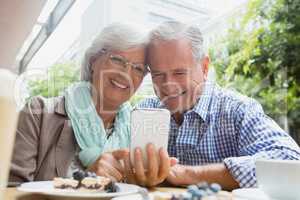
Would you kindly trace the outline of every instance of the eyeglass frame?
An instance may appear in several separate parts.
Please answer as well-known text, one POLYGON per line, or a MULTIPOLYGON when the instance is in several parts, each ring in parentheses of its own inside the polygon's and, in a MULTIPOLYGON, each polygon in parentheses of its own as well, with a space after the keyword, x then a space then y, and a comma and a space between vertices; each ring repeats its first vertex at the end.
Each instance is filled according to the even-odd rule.
MULTIPOLYGON (((121 62, 122 62, 122 66, 126 69, 128 64, 132 69, 137 69, 133 66, 137 64, 132 62, 131 62, 127 59, 123 57, 124 56, 117 55, 120 56, 121 62)), ((109 57, 110 61, 114 63, 115 62, 111 59, 116 56, 116 55, 109 53, 110 52, 105 49, 101 49, 103 50, 99 51, 98 56, 94 56, 96 57, 101 56, 105 54, 108 54, 108 59, 109 57)), ((144 74, 143 72, 143 77, 146 76, 147 73, 150 72, 150 69, 148 64, 147 64, 143 65, 143 66, 145 70, 144 74)))

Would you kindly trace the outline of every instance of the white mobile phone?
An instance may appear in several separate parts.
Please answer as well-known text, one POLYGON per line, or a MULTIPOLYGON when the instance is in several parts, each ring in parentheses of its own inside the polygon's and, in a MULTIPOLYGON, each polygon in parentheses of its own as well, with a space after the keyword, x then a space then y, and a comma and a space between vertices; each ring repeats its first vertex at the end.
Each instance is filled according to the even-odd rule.
POLYGON ((144 166, 147 166, 147 162, 146 145, 150 143, 154 144, 157 150, 161 147, 167 150, 168 145, 168 141, 170 121, 170 112, 165 109, 150 109, 147 108, 143 109, 134 109, 131 114, 131 142, 130 146, 131 158, 131 162, 134 162, 134 149, 139 146, 142 150, 144 161, 144 166))

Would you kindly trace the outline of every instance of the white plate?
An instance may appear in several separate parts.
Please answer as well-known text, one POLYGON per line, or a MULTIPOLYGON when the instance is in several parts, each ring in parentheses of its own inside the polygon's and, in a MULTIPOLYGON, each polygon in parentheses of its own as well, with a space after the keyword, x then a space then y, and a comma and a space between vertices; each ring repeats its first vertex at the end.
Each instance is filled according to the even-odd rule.
POLYGON ((279 200, 270 197, 263 192, 263 191, 258 188, 242 188, 240 189, 236 189, 232 191, 232 192, 234 199, 239 200, 279 200))
POLYGON ((120 183, 115 183, 118 188, 118 192, 113 193, 99 192, 78 191, 69 189, 55 189, 53 186, 53 181, 39 181, 37 182, 30 182, 21 184, 17 189, 20 191, 34 193, 40 193, 52 196, 68 197, 83 198, 103 198, 120 196, 125 195, 133 194, 138 192, 140 187, 135 185, 120 183))

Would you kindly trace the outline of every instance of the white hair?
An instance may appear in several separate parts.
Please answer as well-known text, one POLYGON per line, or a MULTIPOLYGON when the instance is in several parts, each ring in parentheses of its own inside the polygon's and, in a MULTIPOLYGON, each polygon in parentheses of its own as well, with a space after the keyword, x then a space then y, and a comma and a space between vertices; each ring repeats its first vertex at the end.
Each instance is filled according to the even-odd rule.
POLYGON ((150 44, 156 40, 168 41, 183 38, 189 40, 191 43, 192 50, 193 56, 195 60, 200 60, 204 58, 205 54, 204 44, 204 40, 200 28, 196 25, 191 25, 187 24, 177 21, 166 21, 168 22, 164 22, 156 28, 150 32, 150 44))
POLYGON ((81 80, 90 82, 92 77, 91 64, 91 58, 97 58, 102 55, 103 51, 109 52, 114 51, 125 51, 132 48, 146 47, 148 40, 147 33, 143 31, 143 29, 134 24, 114 23, 103 28, 99 35, 95 38, 91 45, 86 51, 83 60, 81 70, 81 80))

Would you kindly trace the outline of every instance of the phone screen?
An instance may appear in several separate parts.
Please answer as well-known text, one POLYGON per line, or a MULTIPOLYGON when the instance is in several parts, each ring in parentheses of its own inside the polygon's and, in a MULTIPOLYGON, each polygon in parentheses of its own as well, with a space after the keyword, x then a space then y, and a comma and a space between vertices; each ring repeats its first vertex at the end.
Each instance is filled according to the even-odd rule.
POLYGON ((131 114, 131 142, 130 146, 131 154, 131 160, 133 163, 133 153, 135 148, 139 146, 142 150, 144 159, 144 166, 147 166, 146 158, 147 158, 145 149, 147 144, 150 143, 154 144, 157 150, 161 147, 167 150, 168 144, 168 140, 170 121, 170 112, 165 109, 134 109, 131 114))

